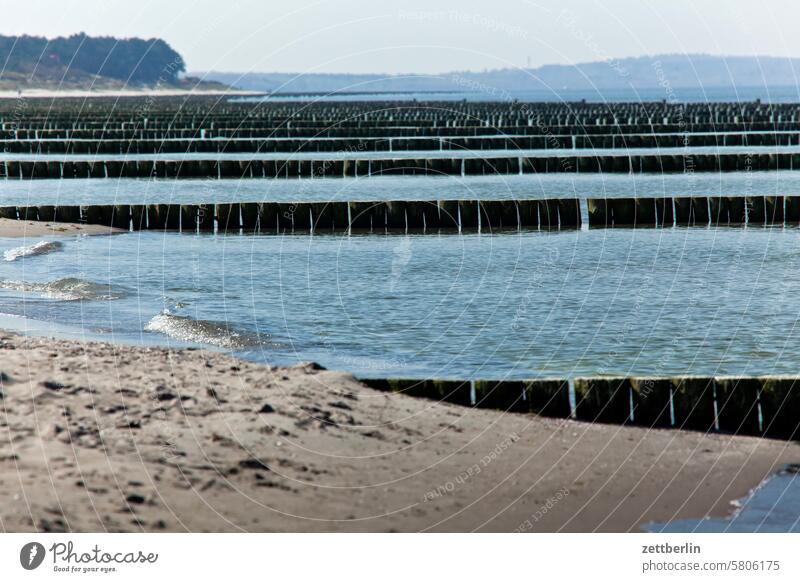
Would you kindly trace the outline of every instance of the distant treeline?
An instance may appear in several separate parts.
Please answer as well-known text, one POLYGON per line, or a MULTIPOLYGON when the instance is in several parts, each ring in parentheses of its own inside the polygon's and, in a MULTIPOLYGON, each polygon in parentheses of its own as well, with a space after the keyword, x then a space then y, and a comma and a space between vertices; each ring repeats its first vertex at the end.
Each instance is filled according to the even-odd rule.
POLYGON ((22 78, 29 82, 44 81, 74 81, 96 76, 132 84, 171 84, 176 82, 180 73, 185 71, 184 59, 162 39, 119 39, 111 37, 90 37, 82 33, 70 36, 51 39, 32 36, 0 36, 0 80, 18 80, 22 78))

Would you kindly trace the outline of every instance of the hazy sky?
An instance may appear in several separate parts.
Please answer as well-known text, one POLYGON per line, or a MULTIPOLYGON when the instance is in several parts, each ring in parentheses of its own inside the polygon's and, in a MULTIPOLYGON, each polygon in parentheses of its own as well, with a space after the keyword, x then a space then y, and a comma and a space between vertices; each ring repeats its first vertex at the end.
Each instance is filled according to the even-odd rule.
POLYGON ((1 34, 67 35, 81 31, 91 35, 162 37, 185 56, 189 70, 327 72, 437 72, 525 66, 530 58, 531 65, 580 62, 645 54, 701 52, 719 54, 789 56, 800 57, 800 36, 795 32, 800 18, 799 0, 571 0, 406 0, 401 2, 376 0, 136 0, 2 0, 1 34))

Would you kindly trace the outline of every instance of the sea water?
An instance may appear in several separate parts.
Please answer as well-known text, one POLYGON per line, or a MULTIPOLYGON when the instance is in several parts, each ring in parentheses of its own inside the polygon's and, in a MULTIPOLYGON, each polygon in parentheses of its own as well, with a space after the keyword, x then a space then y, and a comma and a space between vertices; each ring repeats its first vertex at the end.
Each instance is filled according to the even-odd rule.
POLYGON ((800 152, 800 146, 796 145, 780 146, 702 146, 635 148, 620 147, 614 148, 563 148, 557 147, 546 149, 468 149, 377 151, 354 151, 350 150, 311 152, 307 151, 295 152, 159 152, 157 145, 155 153, 139 153, 133 152, 114 154, 107 153, 89 154, 0 153, 0 160, 56 162, 61 161, 79 162, 112 161, 153 161, 227 160, 238 161, 261 160, 342 160, 383 159, 481 159, 531 157, 586 157, 591 158, 605 156, 678 156, 749 153, 753 155, 792 154, 800 152))
POLYGON ((768 478, 743 499, 734 502, 732 515, 725 518, 714 518, 677 520, 667 523, 652 523, 645 526, 646 531, 667 533, 800 533, 800 479, 798 474, 800 467, 792 465, 784 468, 768 478))
POLYGON ((492 200, 543 198, 591 198, 686 196, 776 196, 800 195, 800 171, 781 170, 719 173, 631 174, 583 174, 567 173, 473 176, 391 176, 347 178, 293 179, 97 179, 3 180, 1 205, 173 204, 244 202, 485 199, 492 200))
POLYGON ((259 362, 284 363, 310 360, 365 376, 484 378, 529 378, 538 376, 716 374, 795 374, 800 347, 800 230, 790 227, 696 228, 410 235, 276 235, 139 232, 108 236, 65 238, 42 254, 25 251, 39 240, 0 239, 0 250, 13 259, 0 262, 0 313, 75 330, 75 335, 141 344, 192 345, 221 349, 259 362))

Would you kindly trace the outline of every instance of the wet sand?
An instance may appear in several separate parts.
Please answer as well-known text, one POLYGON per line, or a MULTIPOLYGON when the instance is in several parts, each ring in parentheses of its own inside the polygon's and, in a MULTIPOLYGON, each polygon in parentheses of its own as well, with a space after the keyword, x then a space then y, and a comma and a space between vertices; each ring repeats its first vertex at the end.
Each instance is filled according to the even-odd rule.
POLYGON ((636 531, 645 522, 728 514, 732 500, 745 495, 778 465, 800 460, 797 444, 753 438, 590 424, 467 408, 370 390, 345 373, 319 370, 311 365, 279 369, 242 361, 217 352, 136 347, 24 337, 0 331, 0 368, 3 372, 0 429, 0 529, 12 531, 636 531))
POLYGON ((123 230, 100 225, 65 223, 54 223, 0 218, 0 238, 4 237, 15 238, 36 237, 54 235, 65 235, 84 234, 91 235, 119 233, 123 230))

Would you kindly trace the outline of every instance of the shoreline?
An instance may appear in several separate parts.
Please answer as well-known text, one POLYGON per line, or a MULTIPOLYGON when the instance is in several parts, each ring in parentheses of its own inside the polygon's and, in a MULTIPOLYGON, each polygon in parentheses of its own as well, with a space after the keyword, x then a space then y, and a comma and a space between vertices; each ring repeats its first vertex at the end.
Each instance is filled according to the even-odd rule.
POLYGON ((121 229, 93 224, 88 224, 53 222, 46 222, 0 218, 0 238, 22 238, 61 235, 65 236, 74 235, 106 235, 127 232, 121 229))
POLYGON ((375 391, 357 382, 349 373, 321 370, 312 364, 275 368, 200 349, 181 350, 22 336, 0 331, 5 436, 0 459, 0 515, 5 531, 639 531, 649 522, 731 516, 734 505, 777 469, 800 458, 797 443, 734 436, 587 423, 471 408, 375 391))
POLYGON ((122 89, 117 90, 113 89, 86 90, 74 89, 28 89, 20 92, 13 90, 0 90, 0 99, 39 99, 44 98, 48 99, 71 98, 114 98, 137 97, 188 97, 192 96, 205 97, 256 97, 266 93, 256 91, 233 89, 209 89, 205 90, 181 89, 140 90, 122 89))

